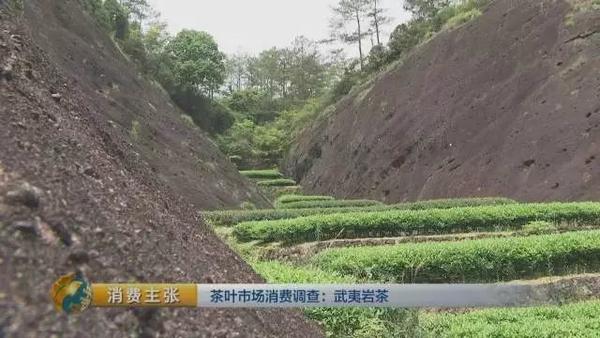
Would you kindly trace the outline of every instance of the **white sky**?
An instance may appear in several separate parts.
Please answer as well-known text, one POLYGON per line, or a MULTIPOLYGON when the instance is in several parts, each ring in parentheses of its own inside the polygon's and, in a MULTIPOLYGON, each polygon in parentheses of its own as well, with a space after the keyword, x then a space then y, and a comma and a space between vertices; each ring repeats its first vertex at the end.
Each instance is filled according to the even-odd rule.
MULTIPOLYGON (((153 7, 161 13, 162 19, 168 23, 170 32, 175 33, 183 29, 193 29, 207 32, 214 36, 218 43, 221 50, 228 54, 241 53, 257 54, 261 51, 275 46, 280 47, 288 46, 296 36, 303 35, 314 40, 319 40, 328 37, 329 29, 328 24, 332 14, 331 7, 336 4, 338 0, 186 0, 149 0, 153 7)), ((393 17, 393 22, 384 28, 383 35, 385 42, 394 27, 408 19, 408 15, 402 8, 403 0, 381 0, 382 7, 389 9, 388 16, 393 17)), ((365 39, 367 52, 370 47, 370 39, 365 39)), ((349 54, 354 55, 354 49, 349 49, 349 54)))

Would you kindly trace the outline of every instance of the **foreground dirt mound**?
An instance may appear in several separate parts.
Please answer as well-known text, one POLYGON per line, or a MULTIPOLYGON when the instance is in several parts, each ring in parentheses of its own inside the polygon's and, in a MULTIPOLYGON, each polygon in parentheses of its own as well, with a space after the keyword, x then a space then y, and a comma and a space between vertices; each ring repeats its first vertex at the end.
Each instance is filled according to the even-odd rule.
POLYGON ((87 314, 67 318, 54 310, 48 295, 51 282, 62 274, 80 269, 93 281, 125 282, 130 281, 201 282, 261 282, 260 278, 203 224, 198 214, 198 208, 234 205, 247 199, 259 204, 263 201, 221 156, 208 139, 183 124, 165 96, 134 73, 133 68, 82 12, 76 1, 27 1, 26 12, 19 25, 0 11, 0 337, 119 337, 123 336, 222 337, 321 336, 320 329, 305 321, 299 312, 288 311, 146 310, 142 311, 90 310, 87 314))
POLYGON ((525 200, 571 200, 600 198, 600 66, 600 11, 592 9, 591 1, 525 1, 497 0, 479 18, 453 31, 440 34, 414 52, 401 64, 358 94, 345 98, 330 118, 306 131, 292 150, 285 164, 287 172, 300 179, 303 186, 314 193, 333 193, 338 196, 360 196, 392 201, 465 196, 500 195, 525 200))

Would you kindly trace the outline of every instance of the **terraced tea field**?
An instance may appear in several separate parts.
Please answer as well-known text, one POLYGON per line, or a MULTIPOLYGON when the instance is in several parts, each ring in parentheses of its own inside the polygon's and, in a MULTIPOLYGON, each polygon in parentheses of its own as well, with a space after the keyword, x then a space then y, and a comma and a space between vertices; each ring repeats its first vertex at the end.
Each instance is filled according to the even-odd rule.
MULTIPOLYGON (((594 337, 600 330, 600 303, 595 300, 600 288, 600 254, 600 203, 589 202, 569 203, 523 203, 503 198, 473 198, 427 201, 389 205, 367 200, 339 200, 329 196, 276 194, 269 190, 274 199, 273 209, 206 212, 205 217, 226 240, 269 282, 291 283, 362 282, 425 283, 489 283, 525 280, 545 292, 537 307, 481 310, 475 309, 420 311, 401 309, 311 309, 305 311, 308 316, 320 322, 331 337, 482 337, 594 337)), ((258 182, 288 180, 276 171, 244 173, 258 182)))

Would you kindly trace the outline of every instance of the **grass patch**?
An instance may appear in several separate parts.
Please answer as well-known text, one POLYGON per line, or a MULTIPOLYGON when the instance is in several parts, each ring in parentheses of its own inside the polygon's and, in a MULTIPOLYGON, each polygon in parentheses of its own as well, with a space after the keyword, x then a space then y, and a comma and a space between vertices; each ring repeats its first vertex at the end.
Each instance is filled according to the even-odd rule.
POLYGON ((271 169, 267 170, 252 170, 240 171, 240 175, 241 174, 246 177, 252 179, 273 180, 280 179, 284 177, 282 173, 275 169, 271 169))
POLYGON ((582 231, 562 234, 530 236, 526 237, 476 240, 461 242, 407 244, 392 246, 331 249, 316 255, 311 261, 324 270, 366 279, 414 283, 493 282, 598 271, 600 267, 600 231, 582 231))
POLYGON ((512 338, 525 337, 597 337, 600 330, 600 302, 593 301, 566 305, 511 309, 492 309, 475 311, 464 314, 454 314, 448 313, 423 315, 421 318, 422 336, 427 337, 459 337, 463 338, 478 337, 512 338))
POLYGON ((445 234, 461 232, 482 231, 505 229, 519 229, 531 221, 546 221, 556 223, 582 224, 591 225, 600 224, 600 203, 585 202, 579 203, 516 204, 495 206, 487 206, 441 209, 415 210, 396 210, 376 212, 357 212, 341 214, 318 215, 284 220, 249 222, 240 223, 235 228, 234 233, 238 240, 243 241, 257 240, 267 242, 299 243, 340 238, 361 238, 391 236, 400 236, 408 234, 445 234))
POLYGON ((518 203, 513 200, 501 198, 475 198, 467 199, 441 200, 422 201, 410 203, 353 208, 348 207, 340 208, 279 209, 265 209, 248 211, 230 210, 205 212, 204 216, 208 221, 214 225, 223 226, 232 226, 241 222, 274 220, 289 219, 308 216, 344 213, 381 211, 390 210, 415 210, 442 209, 458 207, 478 206, 485 205, 500 205, 513 204, 518 203))
POLYGON ((129 134, 130 134, 130 138, 134 141, 138 142, 140 137, 141 131, 141 126, 139 122, 140 121, 135 120, 133 122, 132 120, 131 128, 129 134))
POLYGON ((277 206, 282 209, 305 209, 318 208, 323 209, 323 208, 358 207, 363 207, 379 205, 383 205, 384 204, 378 201, 368 200, 304 200, 306 201, 290 202, 277 206))

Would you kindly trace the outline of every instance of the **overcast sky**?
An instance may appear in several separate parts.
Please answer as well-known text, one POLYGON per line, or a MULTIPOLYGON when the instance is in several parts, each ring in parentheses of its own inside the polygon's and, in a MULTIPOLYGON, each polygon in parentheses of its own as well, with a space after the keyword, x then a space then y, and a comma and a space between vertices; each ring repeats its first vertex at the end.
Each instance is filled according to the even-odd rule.
MULTIPOLYGON (((153 7, 161 13, 162 19, 168 23, 170 32, 175 33, 185 28, 206 31, 215 37, 221 50, 229 54, 241 52, 254 54, 274 46, 285 47, 297 36, 302 35, 314 40, 324 39, 328 36, 328 25, 331 14, 331 6, 336 4, 338 0, 181 0, 149 0, 153 7)), ((390 9, 388 15, 394 18, 393 23, 385 27, 385 39, 397 24, 404 22, 408 17, 407 13, 402 9, 402 0, 381 0, 382 6, 390 9)), ((370 41, 366 40, 367 45, 370 46, 370 41)))

